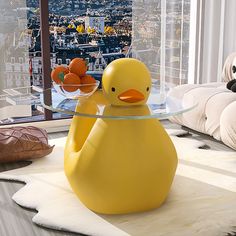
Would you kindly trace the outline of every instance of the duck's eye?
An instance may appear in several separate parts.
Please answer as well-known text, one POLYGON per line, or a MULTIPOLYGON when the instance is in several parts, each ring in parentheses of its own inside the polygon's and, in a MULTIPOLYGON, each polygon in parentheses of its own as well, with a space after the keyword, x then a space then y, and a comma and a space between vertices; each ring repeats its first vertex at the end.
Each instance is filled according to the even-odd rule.
POLYGON ((146 90, 148 92, 150 88, 148 86, 146 90))
POLYGON ((112 92, 115 92, 115 88, 113 87, 111 88, 112 92))

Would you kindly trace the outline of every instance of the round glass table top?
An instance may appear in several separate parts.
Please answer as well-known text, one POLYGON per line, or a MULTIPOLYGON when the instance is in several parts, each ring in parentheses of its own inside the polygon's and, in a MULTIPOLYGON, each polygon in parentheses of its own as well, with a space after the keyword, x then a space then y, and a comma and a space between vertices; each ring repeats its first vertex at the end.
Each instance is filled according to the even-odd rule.
POLYGON ((174 97, 168 96, 161 98, 159 91, 151 91, 148 101, 145 105, 141 105, 115 106, 110 104, 103 94, 102 90, 97 90, 92 96, 76 99, 69 99, 59 93, 53 88, 42 91, 40 98, 42 104, 45 108, 50 110, 56 112, 78 116, 89 117, 93 118, 114 119, 147 119, 154 118, 163 119, 172 116, 178 115, 191 110, 198 105, 193 100, 183 104, 182 101, 174 97))

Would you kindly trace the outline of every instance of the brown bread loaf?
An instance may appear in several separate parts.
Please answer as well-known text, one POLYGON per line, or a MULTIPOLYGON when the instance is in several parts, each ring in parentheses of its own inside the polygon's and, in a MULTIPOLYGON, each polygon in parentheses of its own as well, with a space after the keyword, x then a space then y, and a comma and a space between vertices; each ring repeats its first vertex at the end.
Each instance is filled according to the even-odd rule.
POLYGON ((46 131, 42 129, 31 126, 26 127, 20 127, 4 128, 0 128, 0 163, 7 162, 11 162, 23 160, 39 158, 47 155, 52 152, 54 146, 50 146, 48 143, 48 139, 46 131))

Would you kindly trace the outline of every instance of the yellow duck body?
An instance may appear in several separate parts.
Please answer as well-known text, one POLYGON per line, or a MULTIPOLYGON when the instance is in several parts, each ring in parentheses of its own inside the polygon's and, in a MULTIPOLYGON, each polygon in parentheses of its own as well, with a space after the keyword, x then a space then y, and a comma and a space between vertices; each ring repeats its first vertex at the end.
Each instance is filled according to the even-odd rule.
MULTIPOLYGON (((127 119, 121 120, 79 117, 75 116, 72 121, 65 149, 65 172, 68 179, 73 190, 82 202, 90 209, 98 213, 109 214, 120 214, 144 211, 159 207, 165 201, 171 186, 175 173, 177 165, 177 156, 174 146, 165 130, 157 119, 127 119)), ((114 106, 114 97, 111 105, 107 105, 103 114, 124 116, 134 114, 148 115, 149 111, 147 106, 138 101, 139 105, 128 109, 122 107, 122 104, 119 99, 119 106, 114 106)), ((89 106, 79 107, 76 109, 88 109, 89 112, 96 112, 96 108, 91 105, 89 106)), ((139 98, 132 99, 128 96, 128 100, 135 104, 139 98)), ((98 91, 97 96, 103 96, 98 91)), ((131 95, 136 94, 132 90, 131 95)), ((125 99, 127 99, 127 93, 125 93, 125 99)), ((139 94, 136 95, 140 98, 139 94)))

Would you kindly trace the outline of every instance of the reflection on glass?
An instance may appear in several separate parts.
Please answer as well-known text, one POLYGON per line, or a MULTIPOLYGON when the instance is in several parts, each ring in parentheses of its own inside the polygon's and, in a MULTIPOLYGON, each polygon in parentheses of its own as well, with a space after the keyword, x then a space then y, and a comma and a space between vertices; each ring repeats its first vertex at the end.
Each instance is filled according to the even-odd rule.
MULTIPOLYGON (((11 1, 0 1, 0 80, 0 93, 5 100, 1 102, 0 113, 5 113, 5 120, 0 118, 0 123, 23 122, 34 120, 40 120, 44 119, 42 106, 40 111, 37 106, 30 105, 32 100, 38 100, 33 95, 29 95, 25 88, 29 88, 33 83, 37 84, 42 83, 42 77, 33 78, 34 73, 41 74, 42 72, 42 66, 39 62, 39 66, 35 67, 35 63, 38 58, 31 53, 35 44, 33 34, 33 29, 29 27, 29 18, 36 14, 26 5, 28 4, 26 0, 13 0, 11 1), (37 83, 33 82, 37 80, 37 83)), ((40 46, 40 41, 38 43, 40 46)))
POLYGON ((28 29, 27 28, 27 10, 25 1, 1 1, 0 4, 0 62, 0 91, 9 88, 30 86, 29 60, 29 56, 28 49, 31 43, 28 29))
POLYGON ((188 67, 189 47, 190 13, 190 8, 191 0, 174 0, 170 1, 156 0, 133 0, 133 27, 132 50, 130 54, 134 57, 143 61, 149 68, 154 79, 160 78, 161 40, 162 42, 161 32, 162 20, 165 20, 166 24, 165 55, 165 78, 168 83, 178 84, 187 83, 188 67), (162 4, 166 3, 166 17, 162 17, 163 8, 162 4))

